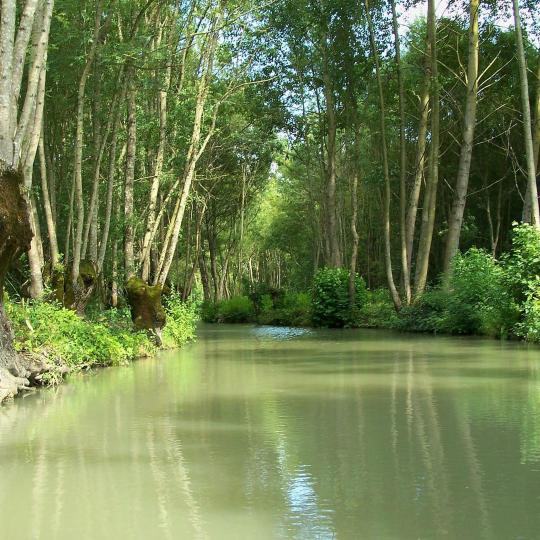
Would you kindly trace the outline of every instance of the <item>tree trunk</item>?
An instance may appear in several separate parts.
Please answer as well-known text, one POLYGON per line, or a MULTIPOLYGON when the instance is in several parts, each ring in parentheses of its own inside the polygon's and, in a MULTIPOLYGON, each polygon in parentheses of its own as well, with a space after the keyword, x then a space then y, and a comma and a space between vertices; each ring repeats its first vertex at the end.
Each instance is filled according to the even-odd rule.
POLYGON ((438 71, 436 14, 434 0, 428 0, 428 29, 431 53, 430 67, 431 71, 431 108, 432 112, 431 125, 431 145, 429 163, 429 177, 424 199, 424 206, 422 216, 422 226, 418 250, 415 279, 415 297, 419 296, 424 292, 427 282, 432 241, 435 219, 439 171, 440 137, 440 109, 438 71))
POLYGON ((337 219, 336 191, 337 187, 336 154, 337 150, 336 146, 337 124, 335 106, 334 87, 329 69, 327 53, 327 46, 324 42, 322 46, 323 52, 323 77, 326 108, 327 132, 327 168, 326 173, 327 179, 326 200, 329 254, 329 262, 332 267, 341 267, 342 263, 341 253, 339 242, 337 219))
MULTIPOLYGON (((145 234, 143 241, 142 253, 144 257, 142 261, 142 279, 148 282, 150 275, 151 245, 153 238, 152 232, 156 221, 156 213, 158 197, 164 163, 166 138, 167 134, 167 109, 168 93, 170 89, 172 69, 171 70, 172 58, 169 57, 169 65, 166 70, 165 79, 163 83, 163 87, 159 90, 158 104, 160 129, 159 130, 159 142, 156 156, 149 202, 148 216, 145 234)), ((172 49, 172 43, 169 43, 169 48, 172 49)), ((158 46, 162 40, 158 39, 158 46)))
POLYGON ((410 305, 412 296, 411 289, 409 258, 408 253, 407 230, 407 191, 406 187, 407 175, 407 162, 406 141, 405 95, 404 82, 401 63, 401 50, 399 32, 399 25, 397 16, 395 0, 391 0, 391 4, 395 47, 395 59, 398 78, 399 107, 400 155, 400 239, 402 274, 406 304, 410 305))
POLYGON ((71 279, 75 288, 77 287, 77 281, 79 274, 83 242, 83 236, 85 217, 82 172, 83 149, 84 143, 84 120, 85 98, 86 85, 96 54, 101 26, 101 18, 103 10, 103 0, 98 0, 97 2, 94 26, 93 40, 89 51, 87 55, 84 69, 79 82, 78 93, 75 148, 74 161, 74 180, 75 190, 76 212, 77 216, 74 243, 74 249, 71 279))
POLYGON ((124 264, 126 281, 135 275, 134 251, 134 227, 133 223, 134 217, 133 213, 134 209, 134 189, 136 150, 136 92, 131 75, 127 95, 128 109, 127 132, 127 146, 126 165, 124 195, 124 264))
POLYGON ((513 0, 513 10, 516 35, 520 82, 523 113, 524 144, 526 153, 527 189, 529 199, 531 206, 531 223, 538 229, 540 229, 540 212, 538 202, 538 197, 536 179, 536 169, 532 133, 531 116, 527 67, 523 41, 521 20, 519 8, 519 0, 513 0))
POLYGON ((476 121, 477 99, 478 91, 479 37, 478 23, 479 13, 479 0, 470 0, 469 56, 468 61, 466 105, 463 123, 463 136, 453 204, 450 214, 444 264, 445 283, 448 283, 452 261, 458 251, 467 195, 476 121))
POLYGON ((50 249, 51 264, 53 268, 59 263, 59 252, 57 239, 56 226, 54 221, 50 195, 48 182, 47 167, 43 137, 43 130, 39 144, 39 150, 40 170, 42 197, 48 236, 50 249))
POLYGON ((11 328, 5 314, 3 303, 5 278, 12 261, 29 248, 32 235, 28 218, 29 212, 22 192, 23 186, 23 178, 21 174, 17 173, 4 162, 0 160, 0 403, 6 399, 15 395, 22 389, 28 385, 27 372, 21 360, 13 348, 11 328))
POLYGON ((420 97, 418 138, 417 149, 415 164, 415 173, 409 196, 409 201, 407 211, 407 233, 407 251, 409 274, 410 278, 412 275, 412 264, 414 245, 414 241, 419 202, 422 184, 425 177, 425 169, 428 123, 429 115, 431 68, 430 69, 431 45, 426 35, 425 74, 420 97))
POLYGON ((209 93, 215 54, 219 36, 219 30, 224 14, 224 3, 222 0, 219 12, 213 22, 210 41, 207 45, 202 61, 203 71, 198 83, 197 98, 191 139, 183 175, 183 188, 177 203, 169 229, 171 233, 170 239, 163 248, 159 263, 158 272, 154 279, 154 284, 164 285, 167 279, 176 249, 186 206, 196 171, 197 164, 204 150, 215 127, 217 108, 214 113, 213 124, 203 143, 201 145, 201 133, 203 125, 203 115, 209 93))
POLYGON ((392 264, 391 249, 390 213, 391 189, 386 134, 386 114, 383 85, 380 70, 380 61, 375 39, 375 35, 368 0, 364 0, 369 31, 372 53, 374 58, 378 91, 380 113, 379 111, 382 148, 382 161, 384 177, 383 218, 385 253, 385 265, 388 284, 394 305, 397 311, 402 308, 402 302, 394 280, 392 264))

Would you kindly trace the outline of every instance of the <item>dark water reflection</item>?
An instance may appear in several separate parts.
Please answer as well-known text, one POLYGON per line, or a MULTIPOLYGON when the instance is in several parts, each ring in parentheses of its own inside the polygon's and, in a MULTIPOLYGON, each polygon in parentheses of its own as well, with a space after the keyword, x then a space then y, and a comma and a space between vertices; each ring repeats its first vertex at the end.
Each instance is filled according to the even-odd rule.
POLYGON ((202 327, 198 344, 159 359, 79 378, 59 390, 43 392, 0 410, 0 529, 2 538, 79 539, 301 539, 540 538, 540 350, 492 341, 406 336, 367 331, 321 332, 245 327, 202 327))

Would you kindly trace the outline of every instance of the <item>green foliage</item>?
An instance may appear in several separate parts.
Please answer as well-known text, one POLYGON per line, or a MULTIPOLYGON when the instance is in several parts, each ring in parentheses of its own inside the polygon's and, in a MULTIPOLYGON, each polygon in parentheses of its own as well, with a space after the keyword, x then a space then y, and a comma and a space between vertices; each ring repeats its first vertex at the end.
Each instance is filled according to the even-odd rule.
POLYGON ((192 340, 195 339, 195 324, 198 318, 198 307, 197 302, 182 302, 180 295, 176 292, 172 292, 166 299, 165 309, 167 316, 167 324, 164 329, 163 335, 164 345, 171 348, 179 347, 192 340))
POLYGON ((263 297, 263 308, 258 320, 259 324, 283 326, 307 327, 312 325, 312 301, 311 296, 307 293, 296 293, 288 292, 283 295, 278 302, 272 302, 272 298, 267 295, 263 297))
MULTIPOLYGON (((317 271, 314 279, 312 296, 313 302, 313 322, 315 326, 336 328, 354 326, 358 323, 357 314, 352 313, 349 295, 349 271, 342 268, 324 268, 317 271)), ((368 298, 364 281, 357 275, 355 283, 356 287, 356 309, 360 310, 368 298)))
POLYGON ((389 290, 380 288, 372 291, 368 291, 365 304, 361 307, 359 315, 360 326, 367 328, 396 328, 399 324, 399 318, 396 311, 389 290))
POLYGON ((32 303, 8 304, 8 312, 14 326, 16 340, 15 345, 18 350, 33 354, 42 355, 53 361, 55 365, 65 365, 71 371, 92 367, 124 364, 137 357, 153 351, 154 347, 146 335, 142 333, 134 333, 130 331, 131 324, 127 327, 120 323, 122 315, 118 314, 112 315, 117 324, 109 326, 104 317, 101 321, 91 322, 80 318, 73 312, 51 303, 37 301, 32 303))
POLYGON ((522 319, 514 326, 514 332, 517 337, 536 343, 540 343, 540 278, 538 278, 535 286, 530 288, 529 292, 525 301, 522 306, 522 319))
POLYGON ((449 291, 443 319, 439 329, 447 333, 460 334, 482 334, 500 336, 507 334, 512 320, 512 306, 505 283, 505 273, 500 264, 489 254, 482 250, 473 248, 464 254, 458 254, 453 261, 449 285, 449 291))
POLYGON ((540 234, 533 226, 526 224, 514 224, 512 240, 512 250, 501 259, 505 270, 505 279, 510 293, 517 304, 523 304, 529 297, 531 292, 535 290, 537 285, 537 279, 540 274, 540 234))
POLYGON ((502 258, 505 272, 505 281, 519 319, 514 326, 514 334, 519 337, 534 342, 540 342, 540 233, 532 226, 525 224, 514 224, 512 247, 511 251, 502 258))
POLYGON ((442 330, 446 307, 448 302, 448 294, 440 289, 434 289, 425 292, 415 303, 410 306, 403 308, 399 315, 399 321, 396 328, 404 331, 417 332, 436 333, 442 330))
POLYGON ((247 296, 236 296, 229 299, 224 300, 214 307, 215 311, 211 311, 213 315, 214 322, 225 323, 248 323, 254 321, 254 311, 253 304, 247 296))
MULTIPOLYGON (((140 357, 152 355, 157 349, 148 333, 134 331, 129 310, 110 310, 102 311, 91 320, 82 319, 73 312, 53 303, 41 301, 19 303, 7 302, 6 309, 13 325, 15 337, 15 346, 18 351, 45 359, 51 370, 46 379, 50 382, 57 382, 63 373, 76 371, 96 367, 126 364, 140 357)), ((172 297, 167 304, 168 324, 164 333, 165 345, 169 347, 180 346, 194 338, 195 324, 197 317, 197 311, 194 305, 184 304, 176 297, 172 297)))

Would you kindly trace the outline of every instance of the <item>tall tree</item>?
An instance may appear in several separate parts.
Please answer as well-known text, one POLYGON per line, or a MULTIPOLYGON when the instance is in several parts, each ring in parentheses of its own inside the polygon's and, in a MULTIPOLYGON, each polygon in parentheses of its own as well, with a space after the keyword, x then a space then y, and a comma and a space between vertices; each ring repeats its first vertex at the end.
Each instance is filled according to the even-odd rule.
POLYGON ((467 90, 464 116, 463 121, 463 134, 453 202, 449 218, 448 232, 444 262, 444 273, 448 278, 452 261, 458 251, 461 231, 467 196, 476 122, 477 100, 479 84, 479 30, 478 25, 480 0, 469 0, 469 45, 468 66, 466 78, 467 90))
POLYGON ((519 0, 513 0, 514 23, 516 35, 516 41, 522 104, 523 126, 524 142, 526 159, 527 191, 531 207, 531 221, 534 226, 540 230, 540 213, 536 180, 536 171, 532 130, 530 101, 527 69, 520 12, 519 0))

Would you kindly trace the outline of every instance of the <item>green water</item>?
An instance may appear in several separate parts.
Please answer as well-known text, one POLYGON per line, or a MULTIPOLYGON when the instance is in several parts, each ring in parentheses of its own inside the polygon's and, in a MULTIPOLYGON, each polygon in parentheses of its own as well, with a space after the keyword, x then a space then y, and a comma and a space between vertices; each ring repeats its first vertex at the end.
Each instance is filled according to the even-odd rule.
POLYGON ((366 331, 328 331, 304 333, 274 329, 202 326, 198 343, 180 351, 124 368, 116 368, 81 377, 56 390, 39 392, 0 410, 0 538, 13 539, 312 539, 407 539, 440 538, 463 539, 540 539, 540 349, 494 341, 408 336, 366 331))

